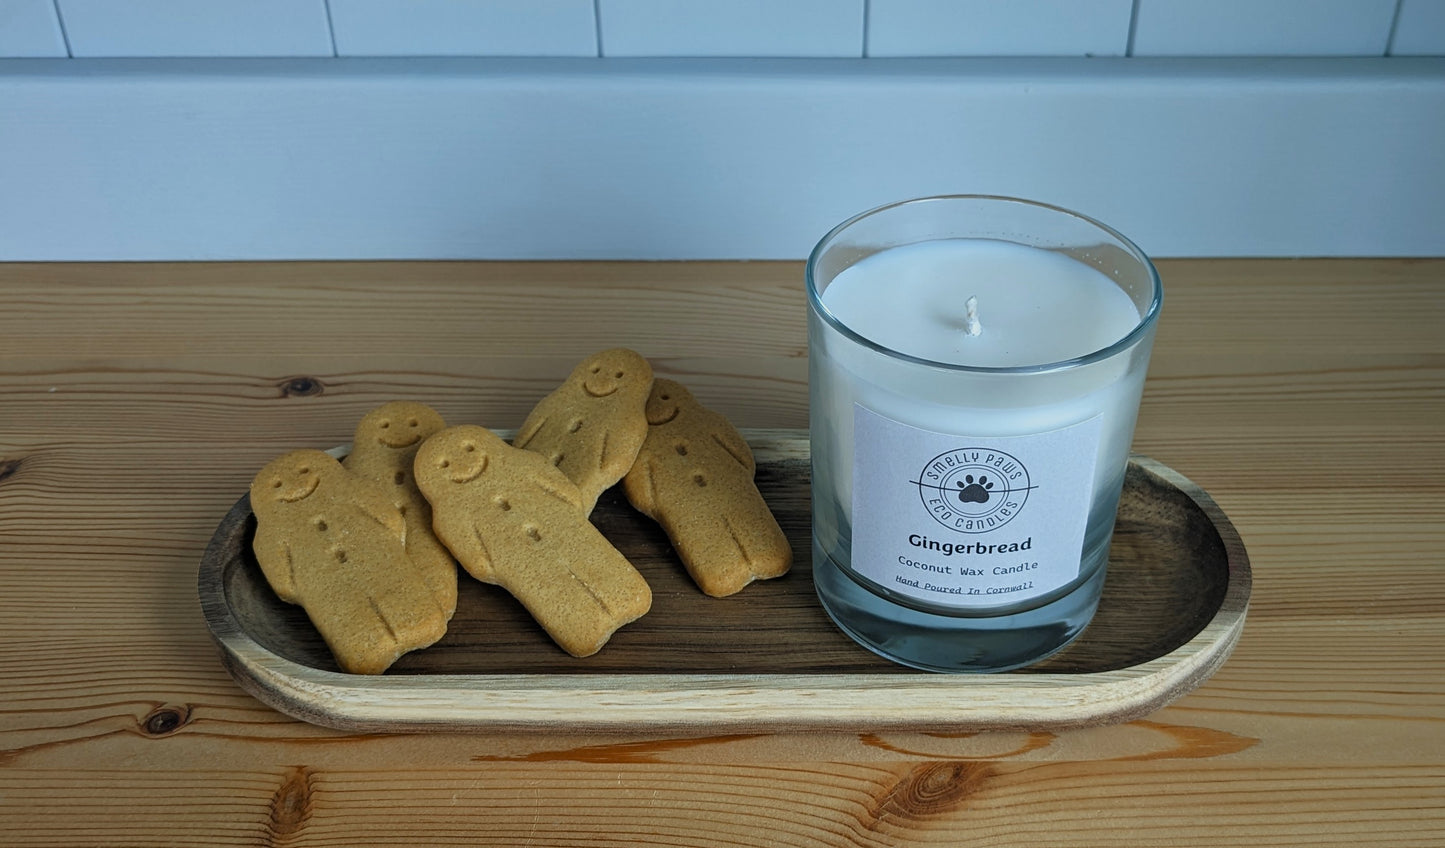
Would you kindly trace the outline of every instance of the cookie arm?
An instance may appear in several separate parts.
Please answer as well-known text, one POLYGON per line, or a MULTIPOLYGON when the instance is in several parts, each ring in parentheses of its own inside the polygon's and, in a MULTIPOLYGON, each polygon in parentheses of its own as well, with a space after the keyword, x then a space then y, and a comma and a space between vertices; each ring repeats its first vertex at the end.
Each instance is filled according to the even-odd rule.
POLYGON ((540 454, 528 451, 516 451, 508 461, 515 463, 522 481, 538 489, 547 495, 579 509, 584 509, 582 492, 579 486, 562 471, 540 454))
POLYGON ((584 509, 581 490, 575 483, 562 472, 550 464, 545 462, 538 467, 539 475, 533 482, 544 493, 578 509, 584 509))
POLYGON ((481 530, 477 527, 473 526, 469 535, 467 548, 470 558, 466 562, 469 573, 481 580, 492 580, 494 572, 493 561, 481 530))
POLYGON ((404 540, 405 536, 405 520, 402 514, 399 501, 393 499, 381 491, 367 486, 359 486, 355 493, 357 506, 369 517, 376 521, 395 536, 404 540))
POLYGON ((638 457, 632 468, 623 479, 624 493, 634 508, 646 515, 653 516, 656 508, 656 496, 653 463, 651 456, 644 450, 638 457))
POLYGON ((433 533, 443 545, 472 576, 485 582, 492 582, 493 562, 485 541, 470 515, 458 516, 456 520, 447 521, 441 510, 433 509, 433 533))
POLYGON ((526 419, 513 440, 512 446, 519 448, 525 448, 536 436, 545 425, 548 420, 548 415, 541 411, 541 405, 546 403, 545 399, 526 419))
POLYGON ((755 460, 749 447, 739 432, 726 421, 722 420, 714 423, 710 437, 741 466, 751 474, 755 469, 755 460))
POLYGON ((289 603, 299 603, 297 587, 294 574, 294 565, 289 546, 281 534, 269 531, 264 525, 258 525, 253 544, 253 549, 264 576, 274 592, 282 600, 289 603))

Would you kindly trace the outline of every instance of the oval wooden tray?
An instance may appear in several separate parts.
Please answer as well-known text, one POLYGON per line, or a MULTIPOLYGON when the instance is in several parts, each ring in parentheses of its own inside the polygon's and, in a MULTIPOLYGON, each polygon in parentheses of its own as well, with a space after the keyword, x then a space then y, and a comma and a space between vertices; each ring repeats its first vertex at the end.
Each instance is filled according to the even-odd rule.
POLYGON ((229 671, 248 692, 279 711, 316 724, 359 731, 554 729, 601 731, 736 732, 749 730, 1032 729, 1120 722, 1152 712, 1200 684, 1223 663, 1242 631, 1252 579, 1244 546, 1229 521, 1206 493, 1176 472, 1144 456, 1131 459, 1113 541, 1108 577, 1098 613, 1084 633, 1064 651, 1029 669, 994 675, 944 675, 912 671, 885 661, 853 643, 830 622, 814 596, 810 570, 809 475, 807 433, 757 430, 745 432, 757 456, 759 486, 794 544, 796 564, 784 578, 754 584, 729 599, 711 599, 694 588, 658 526, 632 510, 616 489, 604 495, 593 514, 595 524, 644 574, 655 592, 652 612, 620 630, 599 654, 580 660, 559 651, 511 597, 460 572, 459 607, 443 641, 402 658, 383 676, 342 674, 302 610, 276 599, 250 551, 256 520, 243 496, 219 525, 203 557, 198 577, 201 607, 229 671))

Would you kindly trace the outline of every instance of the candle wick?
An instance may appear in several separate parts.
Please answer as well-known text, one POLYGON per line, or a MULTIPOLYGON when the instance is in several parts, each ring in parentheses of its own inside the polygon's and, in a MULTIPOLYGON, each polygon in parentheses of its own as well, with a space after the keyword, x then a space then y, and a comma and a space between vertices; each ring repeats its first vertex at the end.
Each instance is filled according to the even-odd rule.
POLYGON ((965 303, 966 311, 966 320, 965 333, 969 336, 977 336, 981 335, 982 327, 978 317, 978 300, 976 296, 970 296, 965 303))

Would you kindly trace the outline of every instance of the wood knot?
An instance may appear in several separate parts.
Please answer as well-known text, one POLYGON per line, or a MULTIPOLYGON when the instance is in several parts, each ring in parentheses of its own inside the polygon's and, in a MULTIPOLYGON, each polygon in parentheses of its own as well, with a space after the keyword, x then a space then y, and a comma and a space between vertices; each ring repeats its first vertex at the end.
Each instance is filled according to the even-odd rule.
POLYGON ((157 708, 147 715, 140 723, 143 730, 147 735, 154 737, 166 736, 176 732, 190 721, 191 715, 190 707, 186 705, 166 705, 157 708))
POLYGON ((905 775, 877 801, 874 820, 883 821, 917 820, 949 813, 981 789, 994 772, 992 766, 983 763, 961 762, 930 762, 919 766, 905 775))
POLYGON ((286 771, 271 801, 268 826, 272 837, 272 842, 288 839, 300 831, 311 817, 313 805, 312 797, 313 783, 311 770, 304 766, 293 766, 286 771))
POLYGON ((22 461, 20 458, 0 458, 0 483, 16 474, 20 469, 22 461))
POLYGON ((324 383, 317 378, 306 376, 297 376, 284 379, 279 383, 280 397, 309 397, 321 395, 325 389, 324 383))

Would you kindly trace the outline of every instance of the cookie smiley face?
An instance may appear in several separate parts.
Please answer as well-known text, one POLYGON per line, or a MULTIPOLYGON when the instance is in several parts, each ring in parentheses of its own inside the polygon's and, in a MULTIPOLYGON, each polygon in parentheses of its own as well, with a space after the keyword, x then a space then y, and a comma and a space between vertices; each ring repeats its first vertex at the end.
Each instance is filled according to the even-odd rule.
POLYGON ((388 448, 400 449, 419 443, 431 435, 445 428, 445 422, 436 411, 421 403, 399 401, 385 404, 369 412, 358 424, 355 440, 359 443, 370 440, 388 448))
POLYGON ((678 415, 683 405, 692 402, 692 396, 686 388, 674 381, 659 379, 654 382, 654 388, 647 401, 645 411, 648 424, 652 426, 659 426, 673 421, 678 415))
POLYGON ((319 451, 295 451, 272 461, 258 474, 252 488, 252 499, 262 499, 280 503, 296 503, 312 495, 320 485, 322 474, 337 462, 331 456, 319 451))
POLYGON ((487 469, 488 457, 486 453, 479 450, 474 441, 463 441, 453 455, 441 457, 438 461, 439 467, 446 470, 447 476, 452 482, 460 484, 469 482, 478 478, 487 469))
POLYGON ((612 395, 630 384, 638 384, 651 378, 651 367, 634 351, 619 348, 601 352, 582 363, 574 373, 574 378, 579 379, 585 393, 592 398, 604 398, 612 395))
POLYGON ((484 428, 466 425, 445 430, 429 438, 423 444, 416 457, 416 468, 418 480, 425 478, 443 479, 455 484, 466 484, 478 479, 486 472, 490 463, 489 453, 507 445, 497 436, 484 428))

